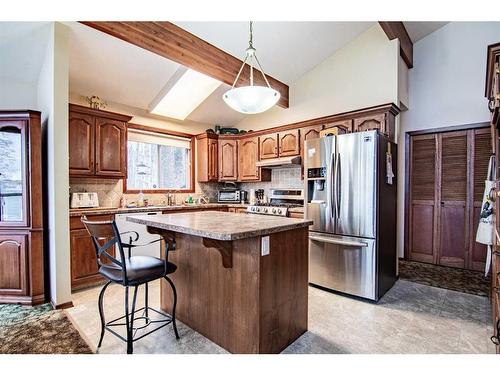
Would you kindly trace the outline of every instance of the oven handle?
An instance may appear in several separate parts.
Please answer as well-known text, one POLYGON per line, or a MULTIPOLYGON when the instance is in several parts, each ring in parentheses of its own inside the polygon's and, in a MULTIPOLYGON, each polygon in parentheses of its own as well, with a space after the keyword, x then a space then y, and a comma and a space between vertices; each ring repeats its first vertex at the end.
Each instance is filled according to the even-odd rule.
POLYGON ((368 244, 364 242, 358 241, 343 240, 343 239, 328 238, 321 236, 310 235, 308 239, 315 241, 328 243, 342 245, 356 247, 368 247, 368 244))

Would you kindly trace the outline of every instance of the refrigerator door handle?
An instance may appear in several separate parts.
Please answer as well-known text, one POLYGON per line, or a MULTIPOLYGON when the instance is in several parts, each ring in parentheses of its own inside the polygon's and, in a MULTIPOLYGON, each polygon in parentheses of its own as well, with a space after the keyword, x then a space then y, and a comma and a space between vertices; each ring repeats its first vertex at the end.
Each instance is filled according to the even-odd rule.
POLYGON ((364 242, 358 241, 352 241, 341 239, 333 238, 329 238, 321 236, 309 235, 309 239, 315 241, 328 243, 341 245, 355 247, 368 247, 368 244, 364 242))
POLYGON ((335 170, 336 176, 335 180, 336 190, 336 215, 337 219, 338 219, 340 215, 341 199, 341 157, 340 152, 337 156, 336 161, 336 166, 335 170))
POLYGON ((335 179, 335 164, 336 162, 335 155, 332 151, 330 162, 330 183, 329 185, 330 187, 327 193, 330 203, 331 218, 333 218, 334 216, 334 206, 335 208, 335 215, 336 217, 336 202, 334 202, 334 198, 337 194, 336 190, 335 179), (329 190, 333 188, 333 191, 329 190))

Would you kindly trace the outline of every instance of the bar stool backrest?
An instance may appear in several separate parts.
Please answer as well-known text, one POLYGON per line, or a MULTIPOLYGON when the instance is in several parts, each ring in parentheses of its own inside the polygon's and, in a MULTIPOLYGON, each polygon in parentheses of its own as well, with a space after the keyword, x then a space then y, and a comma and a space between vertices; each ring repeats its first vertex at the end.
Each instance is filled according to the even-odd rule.
POLYGON ((89 221, 84 214, 81 219, 92 239, 95 247, 97 263, 98 267, 120 269, 122 273, 124 285, 128 284, 126 265, 126 259, 118 229, 114 220, 110 221, 89 221), (118 251, 114 251, 119 254, 119 259, 115 258, 109 251, 115 244, 118 251), (101 260, 101 256, 102 256, 112 263, 105 263, 101 260))

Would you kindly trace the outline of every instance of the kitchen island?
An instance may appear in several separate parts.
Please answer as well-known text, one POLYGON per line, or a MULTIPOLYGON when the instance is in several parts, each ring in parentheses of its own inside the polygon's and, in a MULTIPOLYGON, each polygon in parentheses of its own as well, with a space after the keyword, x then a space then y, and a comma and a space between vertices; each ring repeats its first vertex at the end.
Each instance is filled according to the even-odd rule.
MULTIPOLYGON (((176 314, 177 319, 232 353, 279 353, 307 330, 308 310, 308 228, 313 221, 270 216, 207 211, 151 216, 139 216, 127 218, 133 222, 146 225, 149 232, 161 235, 168 241, 175 240, 176 250, 169 253, 169 261, 177 265, 177 271, 170 276, 177 288, 178 300, 176 314)), ((161 283, 161 309, 171 313, 173 295, 166 282, 161 283)))

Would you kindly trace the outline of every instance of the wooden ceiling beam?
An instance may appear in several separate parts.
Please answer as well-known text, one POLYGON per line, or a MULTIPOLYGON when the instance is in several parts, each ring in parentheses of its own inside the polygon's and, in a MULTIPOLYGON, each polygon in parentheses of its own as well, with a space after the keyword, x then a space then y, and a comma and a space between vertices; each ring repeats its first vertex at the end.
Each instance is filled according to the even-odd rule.
MULTIPOLYGON (((235 78, 242 64, 242 61, 179 27, 169 22, 102 22, 82 21, 83 24, 159 55, 187 67, 207 75, 229 85, 233 84, 235 78)), ((289 107, 289 86, 270 76, 266 75, 271 87, 281 93, 281 97, 277 104, 285 109, 289 107)), ((248 63, 243 70, 236 86, 248 85, 250 80, 250 71, 248 63)), ((254 84, 259 85, 266 85, 260 70, 254 69, 254 84)), ((244 53, 245 41, 242 41, 242 54, 244 53)))
POLYGON ((379 21, 379 23, 389 39, 392 40, 398 38, 400 42, 400 54, 403 59, 409 68, 413 68, 413 44, 405 27, 403 22, 399 21, 393 22, 379 21))

